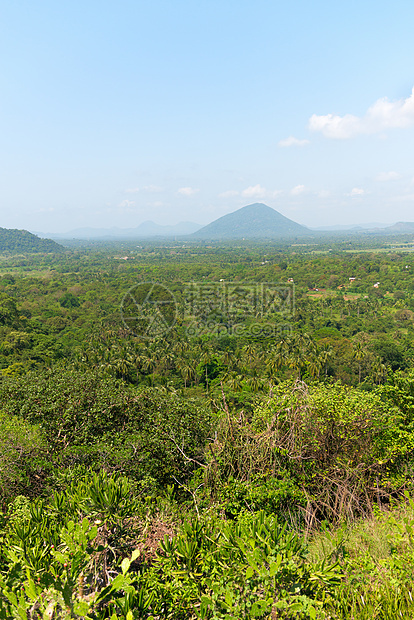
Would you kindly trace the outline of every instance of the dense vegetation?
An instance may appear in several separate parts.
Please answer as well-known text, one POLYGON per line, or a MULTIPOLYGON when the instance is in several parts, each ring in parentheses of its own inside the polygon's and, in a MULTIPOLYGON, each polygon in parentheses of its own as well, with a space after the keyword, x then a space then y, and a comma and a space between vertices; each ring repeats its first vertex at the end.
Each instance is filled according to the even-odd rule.
POLYGON ((57 253, 63 251, 63 247, 58 244, 53 240, 40 238, 26 230, 8 229, 0 228, 0 254, 11 254, 34 253, 46 253, 44 252, 57 253))
POLYGON ((224 618, 409 618, 413 617, 412 582, 414 520, 413 489, 414 441, 414 265, 410 243, 367 248, 365 240, 352 251, 348 244, 273 246, 268 245, 210 246, 187 243, 78 246, 61 253, 4 257, 0 264, 0 504, 0 618, 145 618, 182 620, 224 618))

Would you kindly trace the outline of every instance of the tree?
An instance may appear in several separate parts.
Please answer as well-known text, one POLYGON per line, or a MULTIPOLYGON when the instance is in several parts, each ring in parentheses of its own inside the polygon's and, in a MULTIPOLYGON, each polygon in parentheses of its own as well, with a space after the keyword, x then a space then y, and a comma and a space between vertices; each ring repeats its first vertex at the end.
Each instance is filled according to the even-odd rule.
POLYGON ((364 359, 365 359, 366 355, 366 354, 362 347, 361 343, 357 343, 353 351, 353 358, 357 361, 358 365, 358 382, 360 385, 361 381, 361 364, 364 359))
POLYGON ((333 349, 329 344, 325 343, 323 343, 321 348, 320 349, 319 357, 321 362, 321 364, 325 366, 325 378, 327 375, 328 367, 328 363, 331 358, 333 357, 334 353, 333 349))
POLYGON ((59 300, 60 305, 65 308, 70 309, 75 308, 80 306, 80 302, 78 298, 70 292, 66 292, 59 300))
POLYGON ((380 358, 377 358, 372 365, 372 369, 373 373, 374 381, 376 383, 379 385, 386 379, 387 375, 387 367, 382 361, 380 358))

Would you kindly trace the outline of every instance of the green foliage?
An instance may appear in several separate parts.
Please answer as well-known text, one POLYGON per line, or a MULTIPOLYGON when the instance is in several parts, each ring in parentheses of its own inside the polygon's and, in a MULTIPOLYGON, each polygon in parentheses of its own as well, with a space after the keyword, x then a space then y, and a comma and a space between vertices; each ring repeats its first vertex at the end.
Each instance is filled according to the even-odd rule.
POLYGON ((93 620, 109 617, 129 618, 187 619, 267 617, 277 610, 286 618, 316 618, 316 610, 323 610, 340 576, 337 565, 323 562, 309 563, 302 539, 296 534, 290 533, 272 517, 266 517, 263 512, 252 514, 237 522, 192 520, 185 522, 180 533, 174 538, 165 537, 158 556, 149 564, 137 564, 141 551, 131 549, 134 533, 125 542, 125 528, 131 523, 130 517, 140 509, 131 499, 131 487, 125 478, 101 475, 85 478, 48 502, 36 501, 21 506, 16 503, 2 532, 7 542, 1 568, 0 583, 0 618, 24 618, 27 613, 35 620, 54 615, 63 618, 83 617, 93 620))
POLYGON ((0 576, 0 618, 22 620, 28 617, 35 619, 58 617, 64 619, 83 617, 87 620, 98 620, 109 617, 129 620, 133 618, 151 618, 148 612, 152 601, 152 596, 147 594, 142 587, 136 587, 136 578, 128 572, 131 564, 139 555, 139 551, 133 551, 131 559, 125 558, 121 564, 121 569, 113 580, 104 588, 95 587, 92 591, 88 571, 92 557, 100 552, 100 547, 93 547, 97 537, 98 528, 91 525, 85 517, 79 525, 70 520, 67 527, 61 529, 57 548, 53 545, 37 554, 38 548, 28 549, 22 554, 20 548, 16 547, 9 552, 9 570, 5 577, 0 576), (38 561, 48 556, 48 572, 39 571, 38 561))
POLYGON ((387 364, 392 368, 392 370, 404 369, 406 365, 404 358, 404 352, 402 346, 397 342, 384 338, 381 339, 374 342, 372 346, 376 354, 387 364))
POLYGON ((316 609, 322 609, 333 586, 338 583, 339 574, 336 565, 319 564, 311 566, 307 561, 305 548, 300 538, 278 525, 276 520, 260 512, 237 523, 233 522, 204 523, 197 521, 185 524, 180 534, 172 542, 166 539, 161 546, 162 553, 145 578, 149 588, 154 589, 164 606, 162 617, 213 619, 268 618, 272 613, 284 618, 316 618, 316 609))
POLYGON ((218 488, 214 497, 218 508, 223 511, 227 518, 235 518, 246 512, 257 512, 261 510, 274 515, 281 521, 288 520, 299 506, 305 507, 307 502, 305 495, 291 478, 286 470, 279 470, 277 476, 261 473, 252 474, 248 480, 236 480, 231 477, 218 488))
POLYGON ((41 489, 41 475, 44 464, 45 443, 42 438, 38 428, 26 422, 7 415, 4 411, 0 411, 0 503, 23 492, 32 494, 41 489))
POLYGON ((80 304, 79 300, 76 296, 69 292, 66 292, 59 300, 59 302, 62 307, 70 309, 71 308, 76 308, 80 306, 80 304))
POLYGON ((56 493, 49 502, 39 500, 32 502, 15 501, 11 508, 3 530, 6 536, 7 542, 2 560, 2 573, 0 577, 0 618, 22 618, 29 612, 33 618, 43 618, 55 614, 59 617, 68 618, 83 616, 90 618, 105 617, 109 610, 125 619, 130 610, 145 612, 151 600, 142 589, 133 587, 137 579, 129 574, 130 565, 140 554, 134 550, 130 561, 125 557, 133 545, 134 528, 130 528, 130 538, 125 535, 125 525, 137 511, 137 503, 133 500, 131 485, 126 478, 119 476, 109 476, 101 474, 87 476, 61 493, 56 493))
POLYGON ((53 252, 55 253, 63 251, 63 247, 50 239, 43 239, 25 230, 10 229, 0 228, 0 252, 3 254, 30 253, 43 252, 53 252))
POLYGON ((296 510, 306 503, 306 521, 310 524, 317 518, 325 517, 337 519, 371 511, 376 500, 387 501, 391 494, 399 492, 409 482, 414 453, 414 429, 400 410, 384 402, 381 389, 368 393, 338 385, 313 384, 309 386, 298 382, 279 384, 273 391, 273 396, 264 405, 256 407, 251 419, 228 415, 223 417, 217 439, 210 447, 209 464, 205 472, 206 488, 217 502, 223 494, 230 500, 231 511, 244 502, 248 508, 249 502, 268 495, 268 510, 280 503, 280 508, 296 510), (256 485, 260 476, 265 481, 261 487, 256 485), (237 482, 228 484, 229 475, 237 482))
POLYGON ((388 552, 383 558, 366 551, 361 541, 342 543, 315 561, 307 557, 302 535, 280 530, 283 522, 310 536, 322 519, 348 523, 358 515, 379 514, 412 486, 414 433, 414 355, 414 292, 412 255, 390 247, 364 238, 352 242, 331 238, 319 246, 229 245, 168 244, 96 244, 91 251, 73 243, 72 250, 56 255, 2 256, 0 284, 0 490, 4 513, 0 515, 0 616, 7 618, 148 618, 186 620, 222 618, 373 618, 412 617, 412 517, 396 518, 382 537, 388 552), (287 284, 288 277, 295 280, 295 309, 289 317, 272 311, 265 318, 236 307, 229 321, 224 310, 206 309, 194 334, 183 312, 186 282, 218 285, 223 282, 287 284), (124 327, 119 316, 120 299, 138 282, 158 282, 173 292, 178 304, 177 322, 164 337, 140 340, 124 327), (174 527, 165 527, 164 514, 174 515, 174 527), (167 530, 169 534, 157 556, 157 543, 167 530), (329 569, 339 559, 342 568, 329 569), (115 258, 129 254, 126 262, 115 258))
POLYGON ((174 481, 174 477, 184 482, 195 466, 193 459, 203 458, 204 443, 211 426, 210 413, 204 404, 194 399, 184 399, 176 393, 159 388, 148 388, 138 389, 129 387, 105 374, 91 371, 85 372, 56 368, 42 373, 28 373, 20 378, 6 377, 0 387, 0 402, 9 416, 15 416, 16 424, 22 419, 29 423, 38 425, 46 439, 56 466, 76 465, 80 463, 110 470, 121 470, 138 480, 149 476, 161 486, 174 481))
POLYGON ((413 500, 406 495, 408 505, 402 504, 389 512, 377 511, 376 515, 370 519, 342 526, 338 530, 330 531, 326 529, 316 535, 310 546, 312 561, 332 556, 338 558, 343 570, 344 578, 335 590, 335 595, 328 604, 327 617, 337 619, 360 618, 364 619, 385 620, 397 618, 412 618, 414 611, 413 582, 413 561, 414 505, 413 500))
POLYGON ((15 300, 6 294, 4 293, 0 293, 0 325, 8 325, 12 327, 19 325, 19 321, 18 312, 15 300))
POLYGON ((411 426, 414 421, 414 371, 412 370, 407 374, 400 372, 393 374, 391 384, 386 386, 381 393, 384 399, 387 399, 403 413, 405 417, 405 423, 411 426))

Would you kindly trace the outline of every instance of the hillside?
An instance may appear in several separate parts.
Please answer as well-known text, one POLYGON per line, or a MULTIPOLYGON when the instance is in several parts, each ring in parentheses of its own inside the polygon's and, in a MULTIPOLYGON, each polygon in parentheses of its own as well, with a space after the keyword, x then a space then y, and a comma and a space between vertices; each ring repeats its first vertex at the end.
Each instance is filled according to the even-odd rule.
POLYGON ((413 233, 414 231, 414 222, 397 222, 397 223, 384 229, 384 232, 395 233, 413 233))
POLYGON ((311 231, 305 227, 291 220, 263 203, 255 203, 241 208, 234 212, 219 218, 201 229, 192 235, 194 238, 205 239, 231 239, 276 238, 302 236, 310 233, 311 231))
POLYGON ((49 239, 42 239, 26 230, 0 228, 0 253, 4 254, 27 253, 54 253, 63 251, 64 247, 49 239))

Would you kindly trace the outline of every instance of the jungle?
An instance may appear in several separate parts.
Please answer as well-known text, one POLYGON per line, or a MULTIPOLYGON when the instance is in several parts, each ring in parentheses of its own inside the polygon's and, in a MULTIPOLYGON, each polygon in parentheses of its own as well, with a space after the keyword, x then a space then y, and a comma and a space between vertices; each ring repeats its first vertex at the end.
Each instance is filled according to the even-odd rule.
POLYGON ((106 242, 67 242, 62 252, 3 253, 0 263, 0 618, 32 619, 63 618, 146 620, 412 618, 414 614, 414 249, 412 236, 382 237, 356 236, 324 238, 313 243, 156 241, 106 242))

